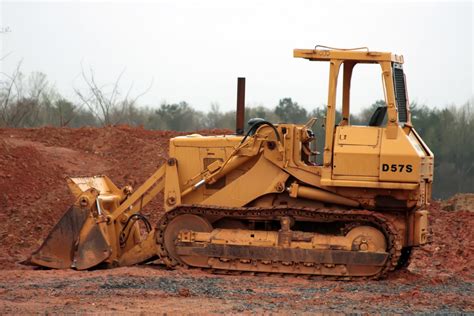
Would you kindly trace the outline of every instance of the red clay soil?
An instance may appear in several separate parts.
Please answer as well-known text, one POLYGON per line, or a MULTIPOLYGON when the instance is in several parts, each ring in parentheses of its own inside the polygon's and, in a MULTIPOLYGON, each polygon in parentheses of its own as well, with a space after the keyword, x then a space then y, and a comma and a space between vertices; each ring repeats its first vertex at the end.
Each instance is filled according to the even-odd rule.
MULTIPOLYGON (((407 269, 394 274, 387 280, 344 283, 317 279, 239 276, 216 276, 196 270, 167 271, 158 265, 145 265, 137 267, 80 272, 76 271, 51 271, 37 270, 18 264, 39 246, 50 230, 73 201, 64 180, 66 176, 106 174, 117 186, 131 185, 136 188, 167 158, 169 139, 182 133, 166 131, 152 131, 124 126, 101 128, 78 128, 0 129, 0 313, 56 312, 61 313, 122 311, 127 312, 157 311, 166 312, 236 313, 271 312, 293 313, 342 312, 385 312, 396 313, 419 312, 473 312, 474 248, 473 230, 474 222, 474 199, 469 195, 459 195, 450 200, 432 203, 430 219, 433 231, 433 242, 414 251, 411 262, 407 269), (121 296, 127 296, 127 302, 122 301, 121 296), (193 307, 202 309, 187 310, 193 307)), ((162 196, 158 196, 144 211, 152 223, 157 221, 162 211, 162 196)), ((213 130, 199 132, 204 135, 221 134, 230 131, 213 130)))

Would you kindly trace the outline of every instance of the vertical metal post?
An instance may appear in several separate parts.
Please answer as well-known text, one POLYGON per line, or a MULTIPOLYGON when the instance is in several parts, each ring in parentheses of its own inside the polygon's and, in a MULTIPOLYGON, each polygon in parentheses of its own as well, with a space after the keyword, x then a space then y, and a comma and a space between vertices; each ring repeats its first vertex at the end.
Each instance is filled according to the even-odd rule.
POLYGON ((237 99, 236 120, 236 134, 239 135, 243 135, 244 133, 244 128, 245 106, 245 78, 241 77, 238 78, 237 91, 237 99))

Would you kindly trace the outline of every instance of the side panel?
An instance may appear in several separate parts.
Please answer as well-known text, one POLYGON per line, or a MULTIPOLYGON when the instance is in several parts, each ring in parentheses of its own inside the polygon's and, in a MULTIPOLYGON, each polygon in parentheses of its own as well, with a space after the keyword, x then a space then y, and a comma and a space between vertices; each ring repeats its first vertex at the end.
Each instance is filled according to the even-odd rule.
POLYGON ((423 152, 417 150, 413 143, 400 127, 397 138, 391 140, 387 135, 385 130, 382 139, 380 165, 380 181, 401 182, 409 182, 416 183, 420 182, 420 174, 421 160, 424 156, 423 152))
POLYGON ((397 138, 390 138, 387 132, 387 128, 358 126, 339 126, 336 130, 334 144, 334 156, 332 166, 332 176, 330 180, 322 179, 322 185, 375 187, 386 188, 401 188, 397 184, 415 185, 419 184, 423 174, 432 175, 430 160, 424 164, 425 153, 414 134, 410 132, 408 136, 402 128, 398 127, 397 138), (354 185, 358 182, 362 185, 354 185))
POLYGON ((381 129, 376 127, 348 126, 342 126, 337 128, 334 148, 333 171, 333 178, 345 179, 365 177, 373 178, 376 182, 379 175, 378 165, 379 167, 380 141, 381 129))
MULTIPOLYGON (((170 157, 177 159, 177 167, 179 180, 179 184, 181 191, 192 185, 201 172, 203 172, 208 165, 217 160, 224 161, 233 152, 234 148, 240 141, 242 137, 230 136, 203 136, 195 134, 194 135, 184 136, 173 138, 170 142, 170 157)), ((226 186, 232 179, 234 175, 230 174, 215 183, 203 186, 197 190, 190 193, 184 197, 182 203, 186 203, 191 204, 196 203, 200 203, 205 199, 226 186)))

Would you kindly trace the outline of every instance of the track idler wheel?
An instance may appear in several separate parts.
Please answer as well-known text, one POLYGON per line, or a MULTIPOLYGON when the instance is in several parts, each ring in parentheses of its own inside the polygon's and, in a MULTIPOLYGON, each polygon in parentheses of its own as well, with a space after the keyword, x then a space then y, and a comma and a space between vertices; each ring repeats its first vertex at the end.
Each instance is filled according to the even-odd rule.
POLYGON ((176 240, 180 231, 187 230, 195 232, 211 232, 213 228, 211 224, 204 218, 197 215, 189 214, 185 214, 176 217, 165 227, 163 239, 164 239, 163 244, 171 258, 179 262, 190 266, 201 267, 208 267, 208 256, 194 256, 178 255, 176 249, 176 240))
POLYGON ((351 250, 356 251, 386 252, 387 247, 386 240, 384 234, 379 230, 373 227, 369 226, 358 226, 351 229, 346 236, 347 240, 352 240, 352 245, 351 250))
MULTIPOLYGON (((346 236, 347 240, 352 241, 351 249, 352 251, 367 252, 372 252, 383 253, 387 251, 387 242, 384 234, 376 228, 369 226, 356 226, 349 231, 346 236)), ((348 275, 357 276, 369 276, 378 274, 382 270, 382 266, 373 265, 375 263, 369 261, 362 264, 356 264, 358 265, 350 264, 346 266, 348 275)))

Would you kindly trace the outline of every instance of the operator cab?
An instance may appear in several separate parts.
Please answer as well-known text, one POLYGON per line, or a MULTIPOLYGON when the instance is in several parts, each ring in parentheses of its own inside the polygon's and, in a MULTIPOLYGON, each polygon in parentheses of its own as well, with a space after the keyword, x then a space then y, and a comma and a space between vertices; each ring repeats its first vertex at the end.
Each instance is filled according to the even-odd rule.
POLYGON ((317 45, 314 49, 294 49, 294 56, 312 61, 327 61, 330 67, 327 109, 325 124, 325 133, 323 162, 321 172, 321 184, 329 186, 387 188, 400 189, 413 189, 432 181, 432 165, 433 155, 412 127, 405 77, 403 70, 403 56, 387 52, 374 52, 365 47, 354 49, 335 49, 317 45), (355 65, 370 64, 380 68, 381 73, 384 101, 375 109, 369 120, 362 125, 352 125, 350 120, 351 82, 355 65), (339 76, 342 76, 342 119, 336 124, 336 101, 339 76))

